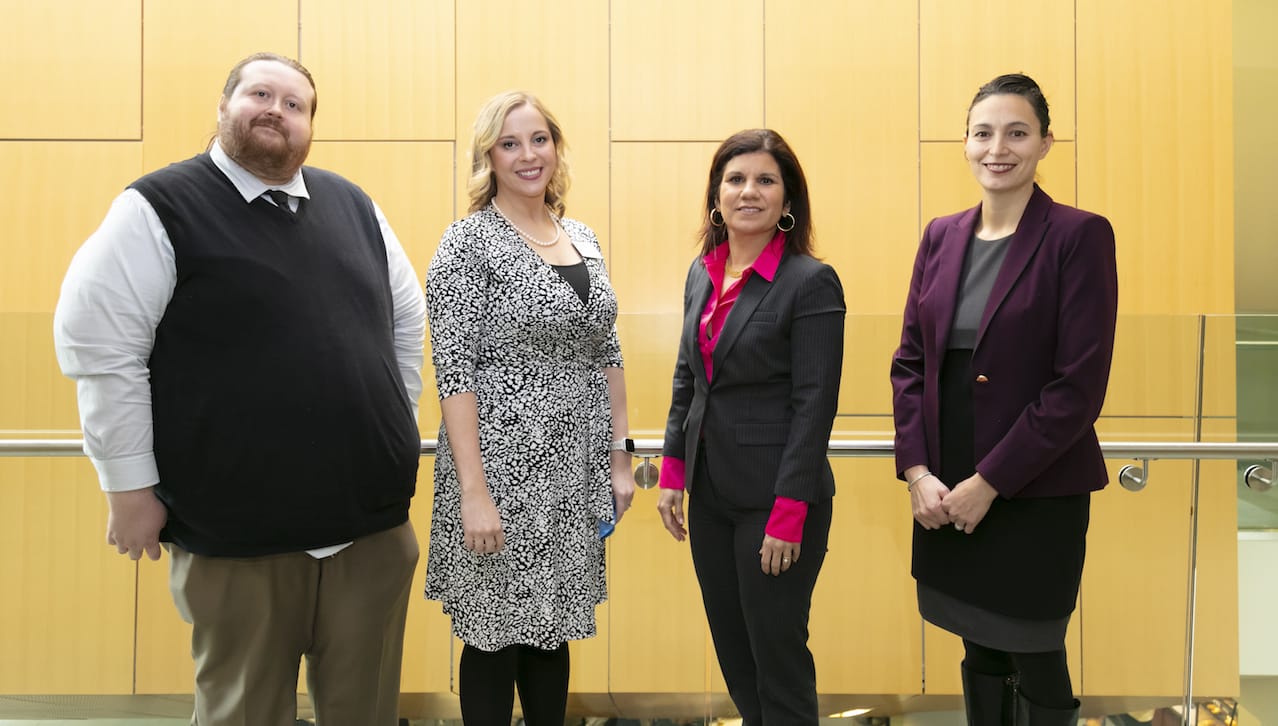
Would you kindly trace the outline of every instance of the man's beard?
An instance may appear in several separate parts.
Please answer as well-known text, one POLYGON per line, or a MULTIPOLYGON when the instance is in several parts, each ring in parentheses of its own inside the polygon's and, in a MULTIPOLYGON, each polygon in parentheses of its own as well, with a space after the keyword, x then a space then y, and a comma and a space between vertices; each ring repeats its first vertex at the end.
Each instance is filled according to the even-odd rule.
POLYGON ((309 152, 311 141, 309 137, 302 146, 295 146, 285 127, 266 118, 259 118, 237 122, 228 118, 219 123, 218 140, 220 145, 230 158, 257 176, 272 179, 284 179, 292 177, 304 162, 309 152), (281 135, 278 143, 264 144, 254 136, 256 126, 264 126, 275 130, 281 135))

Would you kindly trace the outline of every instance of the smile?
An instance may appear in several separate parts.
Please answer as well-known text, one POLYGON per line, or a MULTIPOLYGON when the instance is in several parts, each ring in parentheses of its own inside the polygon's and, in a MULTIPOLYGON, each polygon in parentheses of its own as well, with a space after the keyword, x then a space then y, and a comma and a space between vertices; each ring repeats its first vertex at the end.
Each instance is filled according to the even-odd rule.
POLYGON ((1000 173, 1008 171, 1015 167, 1015 164, 1005 163, 985 163, 986 168, 993 172, 1000 173))
POLYGON ((516 175, 524 179, 535 179, 540 176, 542 172, 542 168, 538 168, 534 169, 518 171, 517 170, 516 175))

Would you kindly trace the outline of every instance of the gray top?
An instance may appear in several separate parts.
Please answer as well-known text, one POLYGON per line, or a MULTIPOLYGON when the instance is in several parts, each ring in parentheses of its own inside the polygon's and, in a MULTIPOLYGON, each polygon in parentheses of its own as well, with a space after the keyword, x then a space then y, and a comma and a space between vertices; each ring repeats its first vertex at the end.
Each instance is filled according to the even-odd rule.
POLYGON ((951 326, 948 347, 954 349, 974 349, 981 320, 994 283, 1006 255, 1012 235, 996 240, 982 240, 973 233, 965 258, 960 289, 957 300, 955 315, 951 326))

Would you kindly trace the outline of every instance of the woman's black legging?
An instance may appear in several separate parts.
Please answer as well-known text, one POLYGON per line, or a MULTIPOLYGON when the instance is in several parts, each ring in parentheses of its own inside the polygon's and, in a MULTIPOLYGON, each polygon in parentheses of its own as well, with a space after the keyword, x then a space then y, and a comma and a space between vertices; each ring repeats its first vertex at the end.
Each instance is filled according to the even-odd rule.
POLYGON ((1019 689, 1026 699, 1033 703, 1046 708, 1073 709, 1074 699, 1065 650, 1030 653, 1011 653, 986 647, 965 639, 963 643, 966 650, 964 664, 969 670, 988 675, 1019 674, 1019 689))
POLYGON ((512 645, 491 653, 465 644, 462 652, 459 673, 460 704, 464 723, 468 726, 509 726, 512 717, 514 692, 517 686, 525 723, 529 726, 563 726, 565 717, 569 672, 569 651, 567 643, 561 643, 558 648, 549 651, 526 645, 512 645))

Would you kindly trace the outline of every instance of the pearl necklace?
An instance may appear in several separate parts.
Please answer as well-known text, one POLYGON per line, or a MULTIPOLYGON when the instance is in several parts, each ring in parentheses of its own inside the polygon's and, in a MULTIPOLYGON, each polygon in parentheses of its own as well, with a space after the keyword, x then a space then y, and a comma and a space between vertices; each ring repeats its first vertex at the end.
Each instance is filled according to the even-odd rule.
POLYGON ((554 238, 548 242, 543 242, 533 236, 522 229, 511 220, 500 208, 497 204, 494 197, 490 202, 495 211, 522 237, 535 245, 546 248, 550 247, 555 245, 560 237, 562 229, 554 215, 547 210, 547 212, 551 219, 556 231, 554 238))

